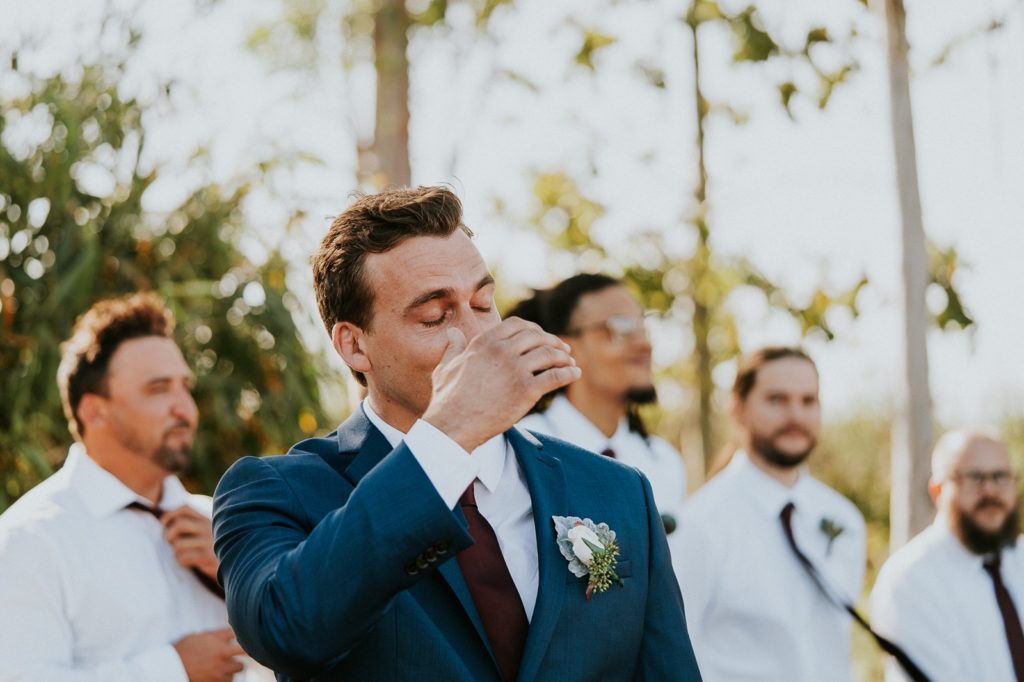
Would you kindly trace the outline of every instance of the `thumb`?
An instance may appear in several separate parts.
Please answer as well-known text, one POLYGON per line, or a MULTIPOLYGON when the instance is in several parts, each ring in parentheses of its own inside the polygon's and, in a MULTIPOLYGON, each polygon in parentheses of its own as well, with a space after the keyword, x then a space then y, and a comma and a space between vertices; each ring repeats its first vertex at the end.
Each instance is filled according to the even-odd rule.
POLYGON ((465 336, 460 330, 454 327, 449 327, 447 330, 448 344, 442 357, 439 364, 443 365, 449 362, 465 350, 467 343, 465 336))

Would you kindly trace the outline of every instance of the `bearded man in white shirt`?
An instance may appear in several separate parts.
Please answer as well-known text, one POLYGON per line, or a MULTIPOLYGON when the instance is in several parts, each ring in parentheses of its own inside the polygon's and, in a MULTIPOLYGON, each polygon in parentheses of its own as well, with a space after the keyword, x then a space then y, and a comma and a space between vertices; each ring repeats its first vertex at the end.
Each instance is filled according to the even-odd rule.
MULTIPOLYGON (((1021 631, 1024 601, 1024 555, 1018 543, 1019 527, 1017 483, 1006 444, 988 433, 958 430, 946 434, 935 447, 929 491, 939 510, 932 525, 891 556, 882 568, 872 593, 872 612, 876 629, 903 647, 933 682, 972 680, 992 682, 1024 680, 1024 636, 1021 631)), ((902 671, 891 661, 887 663, 886 680, 904 680, 902 671)))
POLYGON ((235 656, 242 653, 228 624, 223 594, 216 582, 218 562, 213 552, 209 497, 188 494, 175 475, 188 467, 198 415, 191 393, 194 378, 172 337, 174 317, 157 296, 137 295, 99 302, 77 321, 72 337, 64 344, 58 382, 70 428, 77 440, 61 470, 23 496, 0 517, 0 680, 7 682, 128 682, 163 681, 223 682, 244 668, 235 656))
POLYGON ((557 437, 596 453, 611 457, 644 473, 651 482, 656 502, 667 533, 674 532, 686 492, 686 473, 681 455, 666 441, 649 433, 638 411, 639 406, 655 403, 657 397, 651 374, 652 347, 645 327, 644 312, 623 282, 602 274, 580 274, 569 278, 518 303, 508 314, 537 323, 547 332, 558 336, 569 345, 583 376, 579 380, 545 397, 519 424, 532 431, 557 437))
POLYGON ((741 359, 733 389, 732 411, 741 445, 725 468, 692 496, 683 510, 680 528, 670 540, 675 568, 681 587, 694 648, 703 675, 708 681, 751 680, 802 682, 851 680, 850 618, 840 604, 854 601, 862 586, 865 556, 864 518, 850 501, 810 476, 803 465, 815 446, 820 426, 817 368, 807 354, 796 348, 770 347, 741 359), (803 560, 811 564, 825 588, 813 578, 803 560))

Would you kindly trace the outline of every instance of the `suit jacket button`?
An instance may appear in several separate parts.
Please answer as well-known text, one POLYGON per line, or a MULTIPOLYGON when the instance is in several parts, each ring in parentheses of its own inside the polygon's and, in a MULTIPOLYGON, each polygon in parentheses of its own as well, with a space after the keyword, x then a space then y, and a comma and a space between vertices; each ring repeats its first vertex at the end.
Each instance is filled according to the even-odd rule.
POLYGON ((417 567, 420 569, 425 569, 429 567, 429 563, 422 554, 417 557, 415 562, 417 567))
POLYGON ((419 571, 415 562, 411 562, 405 566, 405 572, 411 576, 415 576, 419 571))
POLYGON ((424 551, 423 555, 427 561, 432 563, 437 561, 437 553, 433 548, 429 548, 424 551))
POLYGON ((449 545, 447 541, 440 541, 434 544, 434 549, 438 555, 443 555, 447 553, 449 548, 449 545))

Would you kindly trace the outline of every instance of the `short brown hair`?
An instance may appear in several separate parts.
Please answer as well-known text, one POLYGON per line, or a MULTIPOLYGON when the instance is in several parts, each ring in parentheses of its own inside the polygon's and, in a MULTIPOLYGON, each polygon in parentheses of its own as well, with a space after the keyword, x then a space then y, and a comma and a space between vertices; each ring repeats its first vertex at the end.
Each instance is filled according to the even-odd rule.
POLYGON ((83 396, 90 393, 106 395, 107 388, 106 381, 109 362, 120 344, 130 339, 148 336, 171 338, 175 324, 174 316, 159 296, 149 292, 99 301, 77 320, 71 337, 61 345, 62 355, 57 374, 58 385, 65 414, 72 434, 79 439, 84 435, 84 426, 78 418, 77 409, 83 396))
MULTIPOLYGON (((447 237, 460 228, 470 237, 474 235, 462 222, 462 205, 457 196, 446 187, 423 186, 416 188, 390 188, 374 194, 362 195, 347 209, 334 219, 313 259, 314 286, 320 315, 329 335, 337 323, 345 321, 367 330, 372 322, 373 293, 365 280, 364 263, 366 254, 387 252, 407 239, 420 236, 447 237)), ((358 380, 365 385, 365 378, 355 372, 358 380)))
POLYGON ((741 401, 745 400, 755 385, 759 370, 765 365, 773 361, 789 358, 795 358, 805 360, 817 369, 815 363, 805 351, 797 347, 777 346, 768 346, 740 358, 738 363, 736 376, 731 393, 741 401))

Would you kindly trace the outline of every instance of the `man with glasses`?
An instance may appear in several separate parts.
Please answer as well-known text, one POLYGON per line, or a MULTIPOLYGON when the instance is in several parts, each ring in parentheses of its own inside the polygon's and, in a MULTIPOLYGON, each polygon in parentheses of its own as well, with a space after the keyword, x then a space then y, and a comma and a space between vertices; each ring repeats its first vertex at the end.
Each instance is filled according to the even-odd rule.
MULTIPOLYGON (((901 646, 934 682, 962 680, 1024 680, 1024 635, 1021 628, 1024 600, 1024 554, 1017 544, 1019 528, 1017 483, 1006 444, 984 432, 954 431, 944 435, 934 450, 929 492, 939 511, 933 524, 896 553, 883 565, 872 593, 872 613, 876 629, 901 646)), ((902 672, 890 660, 886 680, 904 680, 902 672)))
POLYGON ((582 372, 581 378, 542 400, 520 424, 524 428, 557 437, 639 469, 650 481, 667 534, 674 531, 686 490, 686 475, 681 456, 665 441, 648 433, 638 411, 639 406, 656 402, 656 394, 651 375, 651 344, 645 328, 645 314, 631 293, 619 280, 600 274, 581 274, 570 278, 517 304, 508 314, 535 322, 570 345, 572 354, 582 372))

